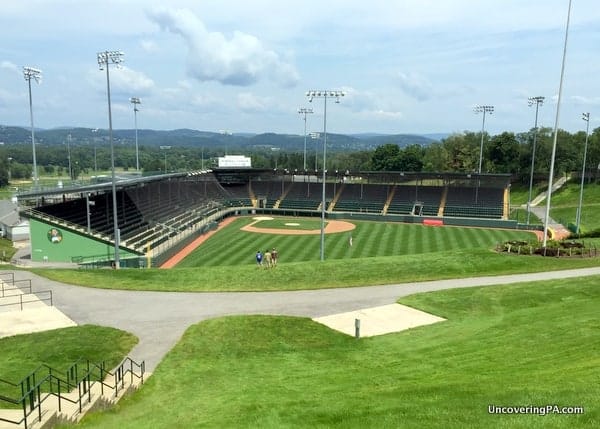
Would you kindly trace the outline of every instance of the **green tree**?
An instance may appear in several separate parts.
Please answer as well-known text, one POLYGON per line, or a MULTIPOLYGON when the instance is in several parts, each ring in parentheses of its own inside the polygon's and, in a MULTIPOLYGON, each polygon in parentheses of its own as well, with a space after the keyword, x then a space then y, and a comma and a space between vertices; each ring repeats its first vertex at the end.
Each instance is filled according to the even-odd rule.
POLYGON ((423 161, 425 152, 424 148, 421 145, 415 144, 406 147, 401 151, 399 155, 398 170, 401 171, 418 172, 422 171, 424 163, 423 161))
POLYGON ((485 171, 493 173, 516 173, 520 171, 519 157, 520 158, 519 144, 514 133, 504 132, 501 134, 497 135, 492 138, 488 146, 487 157, 488 162, 485 165, 489 168, 485 171))
POLYGON ((442 143, 435 142, 431 144, 424 149, 423 164, 423 171, 434 172, 441 172, 450 170, 449 165, 449 158, 448 153, 446 149, 442 143))
POLYGON ((400 147, 396 144, 385 144, 376 148, 371 158, 371 165, 373 170, 378 171, 400 171, 400 147))

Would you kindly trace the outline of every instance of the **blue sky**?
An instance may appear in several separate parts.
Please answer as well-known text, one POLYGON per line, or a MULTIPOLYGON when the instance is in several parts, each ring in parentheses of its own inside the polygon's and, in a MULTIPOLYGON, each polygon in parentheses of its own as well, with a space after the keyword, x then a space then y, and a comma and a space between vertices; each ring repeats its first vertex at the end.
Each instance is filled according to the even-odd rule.
MULTIPOLYGON (((22 74, 23 65, 43 70, 42 84, 33 84, 34 120, 37 127, 74 126, 108 128, 106 74, 98 69, 96 53, 105 50, 122 50, 125 54, 123 68, 110 68, 114 128, 133 128, 134 119, 129 97, 141 97, 138 127, 156 129, 192 128, 206 131, 304 133, 304 123, 297 111, 301 106, 315 109, 308 119, 308 132, 323 130, 323 99, 308 103, 305 92, 314 89, 344 90, 346 95, 339 104, 328 103, 327 131, 343 133, 422 133, 479 131, 482 117, 473 113, 474 104, 495 105, 495 114, 486 117, 486 130, 493 134, 505 131, 521 132, 533 127, 535 110, 527 105, 528 96, 546 96, 546 103, 540 108, 540 126, 554 126, 568 0, 305 0, 301 2, 216 0, 193 1, 119 0, 0 0, 0 125, 30 125, 27 86, 22 74)), ((573 0, 565 79, 559 126, 570 131, 586 129, 580 113, 591 112, 590 128, 600 127, 600 10, 594 0, 573 0)))

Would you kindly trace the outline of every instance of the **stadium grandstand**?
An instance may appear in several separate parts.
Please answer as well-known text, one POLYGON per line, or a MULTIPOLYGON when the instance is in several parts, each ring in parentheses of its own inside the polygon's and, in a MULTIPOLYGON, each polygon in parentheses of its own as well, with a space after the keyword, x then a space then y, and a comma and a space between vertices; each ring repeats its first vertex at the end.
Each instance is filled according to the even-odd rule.
MULTIPOLYGON (((144 177, 120 178, 115 180, 115 189, 120 265, 127 267, 143 267, 158 266, 199 236, 215 228, 219 221, 229 216, 259 214, 298 216, 321 216, 324 200, 326 217, 334 219, 378 220, 398 222, 517 228, 517 222, 508 220, 509 208, 510 174, 481 174, 381 172, 326 172, 325 199, 321 173, 245 168, 216 168, 211 170, 144 177)), ((32 261, 75 262, 85 266, 110 266, 115 256, 115 232, 113 214, 112 182, 105 182, 20 193, 18 197, 22 216, 30 220, 31 255, 32 261)))

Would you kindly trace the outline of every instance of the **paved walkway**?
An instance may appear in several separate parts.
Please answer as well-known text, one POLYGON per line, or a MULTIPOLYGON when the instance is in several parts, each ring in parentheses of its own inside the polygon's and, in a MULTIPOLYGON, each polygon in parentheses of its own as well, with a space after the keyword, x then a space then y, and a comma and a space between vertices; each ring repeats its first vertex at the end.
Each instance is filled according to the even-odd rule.
POLYGON ((147 370, 152 372, 163 357, 179 340, 184 331, 191 325, 206 319, 236 314, 266 314, 300 316, 312 318, 394 303, 401 297, 417 293, 456 288, 494 285, 594 275, 600 275, 600 267, 593 268, 529 274, 433 281, 341 289, 329 289, 305 291, 229 293, 212 293, 204 292, 190 293, 107 290, 81 287, 55 282, 35 275, 26 271, 15 271, 15 279, 32 279, 33 290, 52 289, 55 306, 78 324, 93 324, 109 326, 131 332, 141 340, 129 355, 135 360, 146 360, 147 370))

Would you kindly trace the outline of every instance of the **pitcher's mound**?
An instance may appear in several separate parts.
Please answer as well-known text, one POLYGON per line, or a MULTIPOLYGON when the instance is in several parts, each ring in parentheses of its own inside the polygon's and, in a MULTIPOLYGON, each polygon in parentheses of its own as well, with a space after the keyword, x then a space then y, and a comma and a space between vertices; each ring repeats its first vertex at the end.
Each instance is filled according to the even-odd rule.
POLYGON ((355 336, 355 320, 360 319, 360 337, 366 337, 386 334, 388 333, 397 332, 416 327, 435 323, 447 320, 445 319, 404 305, 396 304, 382 306, 369 308, 350 312, 331 315, 312 319, 317 322, 351 336, 355 336))

